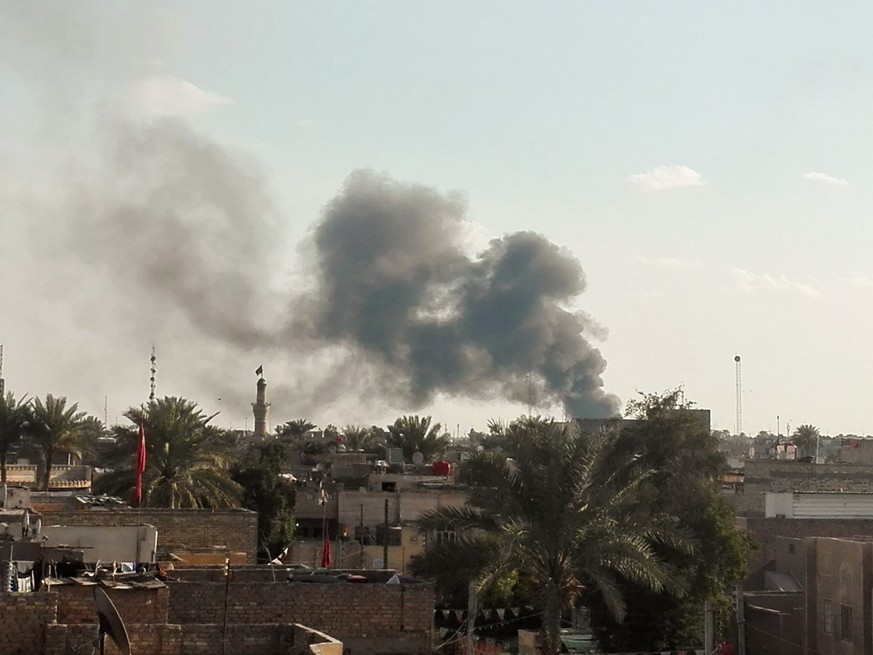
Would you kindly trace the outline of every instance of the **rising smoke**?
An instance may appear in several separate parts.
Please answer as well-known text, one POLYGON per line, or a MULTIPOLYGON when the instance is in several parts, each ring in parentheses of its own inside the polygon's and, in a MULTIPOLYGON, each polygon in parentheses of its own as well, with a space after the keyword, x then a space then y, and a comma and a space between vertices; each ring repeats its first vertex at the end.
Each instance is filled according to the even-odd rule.
MULTIPOLYGON (((462 199, 367 172, 355 172, 325 209, 302 250, 312 282, 307 292, 277 290, 268 284, 286 257, 283 228, 258 167, 243 154, 228 151, 176 116, 137 116, 122 102, 82 98, 74 82, 98 79, 109 61, 121 80, 126 67, 90 29, 102 15, 78 16, 76 9, 39 5, 22 13, 17 6, 0 6, 0 55, 33 90, 44 119, 51 165, 40 166, 35 185, 1 198, 27 216, 32 254, 43 270, 57 272, 53 284, 67 280, 74 264, 100 280, 95 292, 128 299, 108 310, 136 316, 129 324, 152 336, 182 334, 173 325, 180 317, 194 333, 191 353, 209 343, 226 358, 239 359, 267 351, 290 361, 305 361, 314 351, 343 349, 361 395, 379 393, 391 407, 419 408, 440 394, 486 399, 505 398, 524 404, 562 403, 572 416, 607 416, 616 413, 619 401, 601 388, 605 360, 589 340, 602 330, 589 318, 566 308, 585 288, 584 273, 574 257, 534 232, 520 232, 493 241, 474 257, 465 250, 466 208, 462 199)), ((331 403, 337 369, 325 368, 321 378, 307 378, 312 403, 331 403)), ((107 320, 81 311, 84 323, 107 320)), ((210 375, 219 376, 222 362, 213 362, 210 375)), ((84 277, 71 284, 85 288, 84 277)))
POLYGON ((610 416, 618 410, 618 400, 603 391, 601 375, 607 362, 585 337, 599 330, 589 318, 564 307, 585 289, 585 277, 577 260, 535 232, 519 232, 492 241, 486 250, 472 259, 462 249, 466 207, 456 198, 443 196, 426 187, 404 184, 364 171, 350 175, 342 192, 328 204, 312 238, 316 287, 304 304, 309 336, 330 343, 340 342, 367 355, 369 362, 382 371, 383 390, 406 398, 417 407, 428 403, 438 393, 484 398, 503 397, 526 404, 535 386, 538 403, 562 401, 571 416, 610 416))

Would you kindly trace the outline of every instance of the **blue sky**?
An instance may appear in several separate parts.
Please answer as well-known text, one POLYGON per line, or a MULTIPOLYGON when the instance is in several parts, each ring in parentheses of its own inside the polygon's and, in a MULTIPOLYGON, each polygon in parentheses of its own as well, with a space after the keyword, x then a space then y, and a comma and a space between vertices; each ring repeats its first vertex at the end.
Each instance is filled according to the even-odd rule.
MULTIPOLYGON (((0 77, 2 81, 0 181, 0 275, 8 281, 1 293, 0 338, 6 346, 5 377, 18 392, 65 394, 100 415, 107 396, 110 418, 141 399, 151 343, 159 350, 159 392, 187 395, 241 428, 254 388, 251 371, 264 357, 275 362, 269 370, 276 421, 304 415, 321 423, 384 422, 410 409, 341 394, 327 404, 308 405, 295 390, 318 373, 272 353, 229 349, 176 322, 168 327, 144 316, 132 330, 134 287, 113 286, 113 270, 96 277, 85 260, 63 261, 34 243, 32 224, 61 226, 63 191, 91 161, 106 117, 121 114, 141 122, 172 114, 264 176, 277 220, 272 238, 282 245, 280 258, 262 263, 276 288, 306 284, 299 244, 350 173, 361 167, 465 197, 473 248, 515 230, 535 230, 575 254, 585 271, 589 288, 574 303, 609 332, 598 346, 608 361, 604 386, 623 399, 684 384, 687 397, 712 410, 715 427, 734 428, 734 354, 744 357, 743 427, 749 432, 810 422, 832 433, 873 433, 866 388, 873 359, 867 325, 873 293, 871 194, 873 44, 868 37, 873 8, 866 2, 554 2, 114 3, 40 4, 21 12, 12 1, 0 4, 0 77)), ((525 406, 444 398, 423 411, 462 431, 527 411, 525 406)))

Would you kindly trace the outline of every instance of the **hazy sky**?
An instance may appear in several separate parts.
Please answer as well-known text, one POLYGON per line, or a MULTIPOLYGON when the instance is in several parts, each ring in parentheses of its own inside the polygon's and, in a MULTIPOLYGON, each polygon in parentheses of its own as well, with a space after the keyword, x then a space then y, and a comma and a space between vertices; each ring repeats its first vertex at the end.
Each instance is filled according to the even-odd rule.
POLYGON ((0 326, 7 387, 17 393, 66 395, 102 418, 105 400, 109 421, 147 397, 151 345, 158 355, 157 393, 187 396, 220 415, 219 424, 242 428, 254 395, 255 367, 265 365, 274 423, 303 416, 321 424, 384 423, 406 412, 430 413, 454 432, 527 413, 527 403, 437 396, 431 404, 415 408, 353 350, 309 342, 281 327, 318 292, 313 253, 313 231, 355 170, 393 183, 431 188, 463 223, 459 233, 472 262, 493 238, 534 230, 579 261, 588 287, 564 309, 584 312, 585 338, 605 357, 604 391, 626 401, 639 391, 656 392, 683 385, 687 398, 712 411, 714 427, 733 429, 735 420, 734 354, 743 360, 743 428, 747 432, 812 422, 829 433, 873 433, 868 386, 873 365, 869 322, 873 290, 871 186, 873 175, 873 5, 863 1, 822 2, 345 2, 27 3, 0 0, 0 326))

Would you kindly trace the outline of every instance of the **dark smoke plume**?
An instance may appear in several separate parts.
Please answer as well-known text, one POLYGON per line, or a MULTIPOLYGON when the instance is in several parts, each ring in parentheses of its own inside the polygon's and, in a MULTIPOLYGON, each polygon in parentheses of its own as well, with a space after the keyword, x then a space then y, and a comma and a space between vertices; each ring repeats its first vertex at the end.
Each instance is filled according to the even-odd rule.
POLYGON ((606 360, 585 336, 600 330, 587 316, 565 310, 565 305, 585 289, 585 278, 579 262, 537 233, 519 232, 494 241, 473 260, 464 253, 462 241, 465 207, 461 201, 421 186, 407 185, 364 171, 351 175, 342 191, 327 207, 313 234, 315 287, 305 303, 309 336, 327 343, 340 342, 367 355, 370 364, 379 367, 388 392, 400 395, 416 406, 426 405, 438 393, 483 398, 505 397, 526 404, 533 384, 539 401, 561 401, 571 416, 608 417, 618 411, 618 398, 603 392, 601 376, 606 360))
POLYGON ((66 240, 74 245, 73 252, 110 271, 118 284, 128 283, 131 293, 148 294, 165 313, 169 308, 181 312, 200 333, 235 346, 246 348, 271 344, 274 330, 267 310, 276 302, 264 287, 270 276, 270 263, 276 259, 278 229, 273 206, 257 168, 194 132, 185 122, 175 118, 162 118, 144 122, 121 120, 103 130, 98 168, 93 176, 82 179, 70 191, 66 240))

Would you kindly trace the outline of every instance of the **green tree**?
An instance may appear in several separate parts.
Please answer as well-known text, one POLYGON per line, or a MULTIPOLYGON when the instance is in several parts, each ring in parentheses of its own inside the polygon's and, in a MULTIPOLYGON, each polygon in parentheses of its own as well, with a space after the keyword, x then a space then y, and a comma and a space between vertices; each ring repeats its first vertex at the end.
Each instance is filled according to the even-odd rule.
POLYGON ((562 614, 596 589, 616 620, 624 620, 626 608, 619 581, 626 578, 654 590, 679 590, 672 585, 671 572, 654 548, 658 544, 667 550, 688 549, 688 545, 672 527, 672 518, 636 501, 639 487, 654 474, 639 464, 637 452, 617 448, 616 432, 606 431, 584 436, 573 426, 545 421, 518 421, 507 429, 508 457, 497 453, 482 452, 469 461, 476 482, 465 507, 446 507, 424 514, 420 522, 423 532, 457 529, 458 539, 429 548, 422 558, 414 560, 413 570, 423 570, 425 560, 436 558, 475 563, 475 558, 487 553, 486 564, 465 571, 485 589, 509 575, 520 575, 529 580, 543 614, 544 652, 550 655, 560 652, 559 636, 562 614))
POLYGON ((622 423, 619 447, 639 454, 641 464, 658 472, 639 488, 640 500, 652 507, 658 507, 678 519, 677 527, 687 533, 697 546, 696 553, 658 550, 681 576, 677 578, 689 591, 681 597, 652 590, 625 579, 621 584, 628 607, 628 613, 634 617, 634 631, 621 630, 598 598, 592 605, 592 626, 601 647, 608 651, 669 650, 688 646, 698 642, 703 629, 701 608, 708 600, 717 609, 720 625, 726 625, 731 613, 731 595, 736 584, 744 578, 751 549, 750 538, 735 528, 735 513, 720 495, 722 477, 727 468, 716 437, 710 432, 707 415, 684 401, 680 390, 659 394, 644 394, 627 406, 631 420, 622 423))
POLYGON ((290 420, 276 428, 277 432, 279 436, 290 441, 292 443, 296 443, 301 441, 309 431, 313 430, 317 425, 304 418, 290 420))
POLYGON ((810 424, 803 424, 796 428, 792 435, 792 439, 795 445, 800 451, 800 456, 815 456, 821 435, 817 427, 810 424))
POLYGON ((344 443, 349 452, 355 452, 360 451, 369 452, 378 445, 375 436, 370 428, 362 425, 347 425, 343 431, 344 443))
POLYGON ((259 550, 261 558, 268 561, 275 557, 286 546, 293 536, 295 526, 294 513, 296 498, 296 487, 291 481, 283 478, 281 474, 285 456, 285 446, 280 442, 275 441, 257 445, 245 460, 233 465, 230 470, 230 477, 243 489, 242 506, 258 513, 259 550))
POLYGON ((128 498, 132 497, 136 482, 136 461, 138 449, 140 423, 144 426, 146 446, 146 470, 143 477, 143 506, 178 508, 184 507, 203 508, 233 507, 239 505, 242 488, 228 475, 228 468, 232 461, 232 445, 221 429, 209 424, 215 415, 209 416, 203 413, 194 402, 178 397, 166 397, 150 401, 144 408, 132 407, 124 414, 133 426, 116 426, 117 446, 114 459, 117 469, 96 479, 94 486, 97 493, 109 493, 128 498))
POLYGON ((40 484, 44 492, 48 490, 55 455, 61 453, 76 455, 80 454, 84 422, 87 414, 79 411, 77 402, 67 407, 67 397, 56 397, 51 394, 47 394, 44 401, 36 396, 28 406, 27 433, 40 453, 43 461, 43 477, 40 484))
POLYGON ((10 449, 15 445, 20 442, 27 432, 28 418, 28 400, 26 396, 16 401, 13 392, 8 392, 4 397, 0 395, 0 483, 7 483, 7 462, 10 449))
POLYGON ((450 442, 450 437, 441 431, 441 423, 430 424, 432 420, 430 416, 423 417, 417 416, 404 416, 397 419, 388 428, 387 446, 402 449, 405 461, 411 461, 414 452, 421 452, 424 457, 424 462, 432 462, 444 453, 450 442))

